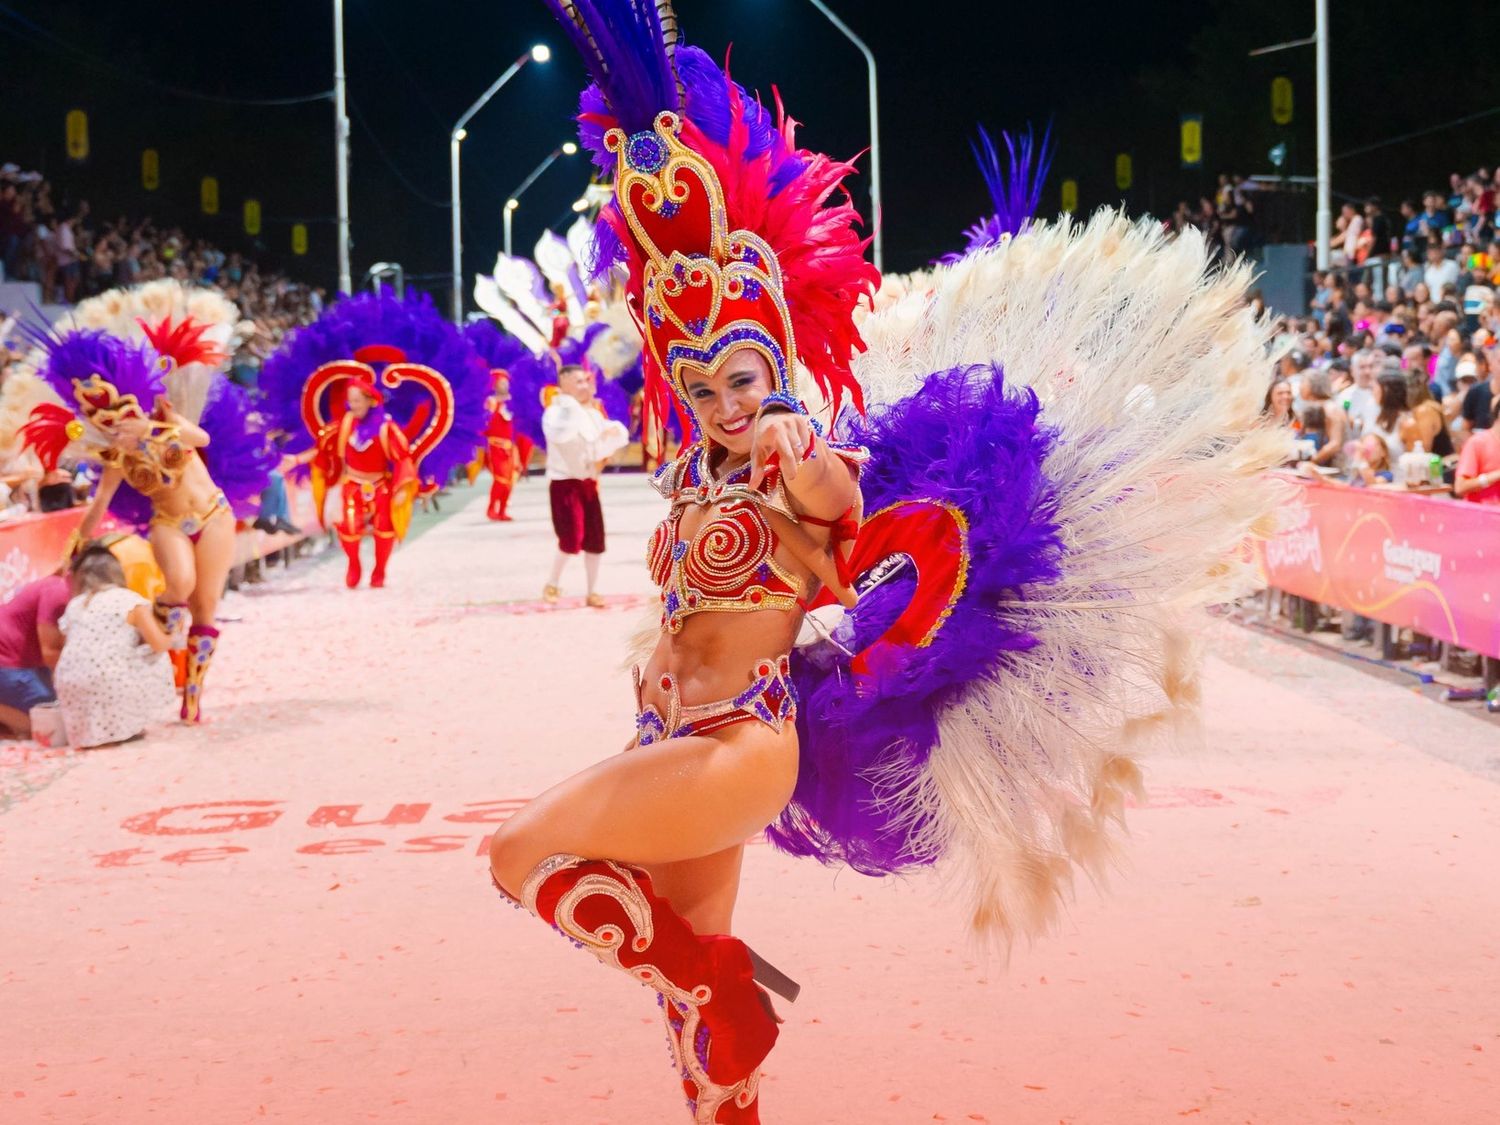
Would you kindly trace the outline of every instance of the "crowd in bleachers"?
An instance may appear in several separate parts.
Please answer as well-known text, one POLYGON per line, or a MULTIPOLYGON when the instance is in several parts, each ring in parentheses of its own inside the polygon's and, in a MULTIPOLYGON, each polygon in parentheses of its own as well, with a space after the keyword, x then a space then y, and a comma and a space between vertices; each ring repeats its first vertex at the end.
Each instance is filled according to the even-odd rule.
MULTIPOLYGON (((176 225, 159 224, 149 217, 97 216, 86 199, 72 198, 42 175, 9 162, 0 166, 0 258, 6 279, 36 282, 44 304, 71 304, 104 291, 163 278, 218 287, 254 325, 234 359, 234 377, 253 384, 261 362, 290 328, 315 318, 327 298, 326 290, 294 281, 282 273, 262 269, 252 255, 224 250, 176 225)), ((0 355, 0 371, 7 359, 0 355)), ((0 309, 0 316, 15 310, 0 309)))

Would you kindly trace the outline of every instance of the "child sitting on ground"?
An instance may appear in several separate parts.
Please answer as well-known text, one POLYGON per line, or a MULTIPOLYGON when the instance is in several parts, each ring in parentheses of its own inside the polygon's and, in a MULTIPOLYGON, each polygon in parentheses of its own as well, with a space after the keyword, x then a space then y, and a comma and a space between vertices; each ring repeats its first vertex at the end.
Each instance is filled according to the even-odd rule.
POLYGON ((58 625, 66 638, 53 678, 69 743, 75 747, 96 747, 140 737, 148 722, 160 717, 174 699, 173 673, 168 655, 169 639, 158 623, 147 601, 126 587, 122 565, 106 547, 92 544, 79 554, 71 566, 71 599, 58 625))

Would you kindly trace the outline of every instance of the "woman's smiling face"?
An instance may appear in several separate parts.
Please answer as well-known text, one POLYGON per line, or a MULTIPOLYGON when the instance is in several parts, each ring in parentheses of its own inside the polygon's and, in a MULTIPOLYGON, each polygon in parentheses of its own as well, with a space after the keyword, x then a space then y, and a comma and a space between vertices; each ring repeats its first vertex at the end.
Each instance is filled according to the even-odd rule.
POLYGON ((754 348, 742 346, 734 350, 711 376, 700 369, 688 367, 683 380, 689 403, 705 436, 737 456, 749 456, 756 413, 761 403, 773 390, 771 367, 766 359, 754 348))

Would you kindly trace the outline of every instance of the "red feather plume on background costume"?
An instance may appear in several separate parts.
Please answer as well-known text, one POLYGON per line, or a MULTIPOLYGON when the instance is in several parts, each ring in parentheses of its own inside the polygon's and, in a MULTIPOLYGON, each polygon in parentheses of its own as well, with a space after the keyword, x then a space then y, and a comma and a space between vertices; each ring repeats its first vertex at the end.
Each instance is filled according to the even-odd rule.
POLYGON ((143 321, 138 321, 148 340, 158 355, 172 360, 179 368, 196 362, 212 366, 223 362, 229 356, 215 341, 203 339, 209 326, 195 322, 191 317, 185 317, 175 325, 169 315, 154 327, 143 321))
POLYGON ((25 445, 35 451, 45 471, 50 472, 55 469, 63 452, 71 441, 82 435, 82 428, 73 412, 62 406, 52 403, 42 403, 34 407, 29 416, 29 421, 22 426, 20 431, 25 445))

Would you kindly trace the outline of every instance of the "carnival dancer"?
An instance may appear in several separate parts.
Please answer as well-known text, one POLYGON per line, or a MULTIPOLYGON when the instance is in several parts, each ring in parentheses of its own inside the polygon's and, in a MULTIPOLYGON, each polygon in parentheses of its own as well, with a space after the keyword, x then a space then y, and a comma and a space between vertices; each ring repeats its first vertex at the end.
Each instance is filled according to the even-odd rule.
POLYGON ((600 609, 605 603, 596 586, 606 542, 605 527, 599 491, 600 476, 609 458, 628 443, 629 435, 624 424, 609 417, 598 398, 594 372, 586 363, 563 366, 558 373, 556 388, 551 388, 541 421, 546 439, 546 472, 552 521, 558 547, 542 597, 547 604, 558 602, 562 575, 568 560, 582 553, 585 567, 587 605, 600 609))
POLYGON ((251 421, 243 392, 223 378, 204 391, 202 416, 195 421, 178 410, 168 392, 173 373, 193 367, 213 369, 225 358, 217 345, 205 339, 206 327, 185 319, 146 327, 146 343, 137 344, 92 328, 67 334, 37 333, 36 338, 46 351, 38 371, 57 394, 72 397, 77 412, 53 403, 36 407, 23 433, 49 470, 73 442, 80 456, 98 461, 104 469, 78 532, 78 543, 91 539, 107 509, 130 525, 149 525, 148 537, 166 584, 154 610, 173 643, 188 650, 180 716, 185 722, 200 722, 204 681, 218 647, 216 612, 234 556, 236 515, 251 516, 273 463, 263 432, 251 421))
POLYGON ((386 292, 343 299, 331 306, 313 323, 293 331, 264 366, 260 382, 266 413, 277 427, 299 435, 288 442, 287 469, 310 465, 314 500, 322 519, 328 493, 338 496, 338 517, 332 522, 347 558, 345 585, 355 589, 364 577, 360 546, 367 535, 375 541, 370 587, 383 587, 394 546, 408 533, 413 502, 424 487, 435 489, 483 442, 484 400, 491 381, 488 369, 456 328, 446 322, 423 294, 400 300, 386 292))
POLYGON ((779 848, 879 875, 941 863, 956 870, 977 932, 1005 939, 1046 929, 1075 865, 1097 872, 1108 853, 1107 829, 1140 783, 1133 756, 1144 739, 1175 730, 1197 697, 1184 613, 1233 591, 1246 570, 1234 553, 1275 502, 1261 471, 1283 457, 1285 441, 1257 425, 1266 329, 1244 311, 1247 271, 1211 273, 1200 236, 1166 243, 1158 230, 1106 214, 1084 229, 1045 226, 935 272, 931 284, 854 327, 855 303, 878 285, 846 198, 828 205, 851 166, 795 147, 792 122, 750 98, 701 52, 679 44, 670 4, 611 0, 549 0, 596 79, 582 101, 581 136, 616 185, 599 234, 602 264, 628 263, 631 299, 650 354, 648 393, 684 414, 698 438, 653 478, 671 506, 647 550, 661 599, 661 633, 636 673, 637 735, 630 748, 545 792, 494 833, 490 868, 501 893, 601 959, 655 989, 695 1123, 758 1122, 759 1067, 777 1038, 777 1019, 757 981, 789 997, 796 989, 729 933, 744 841, 765 827, 779 848), (822 641, 792 652, 808 606, 822 641), (829 438, 836 419, 861 446, 829 438), (879 406, 863 421, 849 417, 864 399, 879 406), (812 417, 803 394, 823 400, 823 420, 812 417))
MULTIPOLYGON (((340 516, 333 526, 348 560, 345 581, 350 589, 358 587, 362 578, 361 545, 367 534, 374 540, 374 563, 370 576, 370 588, 384 587, 388 561, 397 539, 403 537, 409 524, 412 504, 420 488, 416 459, 406 433, 384 412, 385 397, 371 373, 357 372, 342 376, 344 408, 340 417, 318 428, 315 448, 286 460, 285 468, 311 463, 315 504, 321 513, 327 489, 337 489, 340 516)), ((382 350, 365 348, 354 351, 354 363, 389 361, 396 358, 382 350)))
MULTIPOLYGON (((509 374, 501 368, 493 371, 494 392, 488 403, 489 419, 486 425, 487 462, 492 478, 487 514, 488 519, 508 522, 514 518, 507 511, 511 491, 525 464, 518 441, 510 406, 511 395, 509 374)), ((529 442, 526 456, 529 461, 529 442)))

